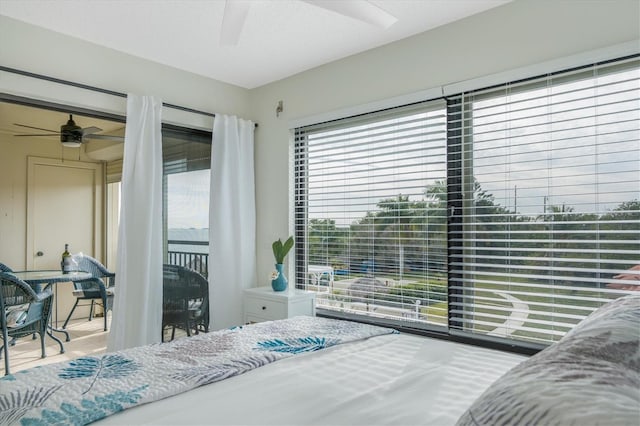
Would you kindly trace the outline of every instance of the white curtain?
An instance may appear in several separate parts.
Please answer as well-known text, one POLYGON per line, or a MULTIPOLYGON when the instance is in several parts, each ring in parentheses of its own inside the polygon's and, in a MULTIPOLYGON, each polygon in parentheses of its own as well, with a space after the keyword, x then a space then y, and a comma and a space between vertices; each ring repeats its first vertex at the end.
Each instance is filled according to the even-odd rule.
POLYGON ((118 269, 116 279, 116 289, 111 328, 108 340, 108 351, 114 351, 161 341, 162 301, 162 173, 161 100, 154 97, 128 94, 127 115, 124 147, 119 234, 117 255, 118 269))
POLYGON ((254 287, 256 282, 255 225, 254 138, 254 122, 217 114, 214 121, 211 159, 210 214, 209 284, 210 294, 210 329, 216 330, 242 324, 243 298, 243 289, 254 287))

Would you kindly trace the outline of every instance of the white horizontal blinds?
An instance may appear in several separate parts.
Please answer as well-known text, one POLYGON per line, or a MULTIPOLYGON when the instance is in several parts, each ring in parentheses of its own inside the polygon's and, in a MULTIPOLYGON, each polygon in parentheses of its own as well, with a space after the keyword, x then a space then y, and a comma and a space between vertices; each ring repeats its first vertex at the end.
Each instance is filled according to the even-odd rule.
MULTIPOLYGON (((211 137, 210 133, 203 132, 187 129, 176 129, 162 128, 163 142, 163 166, 164 174, 182 173, 188 171, 207 169, 210 167, 211 137)), ((106 175, 107 183, 113 183, 121 181, 123 159, 119 159, 107 162, 106 167, 106 175)))
POLYGON ((593 310, 607 301, 640 288, 631 281, 613 277, 640 263, 640 61, 636 58, 591 67, 456 97, 449 101, 449 126, 459 136, 450 140, 450 150, 461 155, 450 159, 449 167, 462 178, 449 197, 459 200, 458 219, 451 228, 450 290, 451 328, 462 331, 535 343, 547 343, 558 339, 593 310))
POLYGON ((165 175, 205 169, 210 169, 211 139, 211 134, 204 132, 198 132, 194 130, 182 130, 168 129, 164 128, 162 131, 163 135, 163 169, 165 175))
POLYGON ((422 328, 428 324, 446 325, 446 113, 444 100, 403 107, 332 122, 296 129, 295 139, 297 273, 296 282, 308 290, 318 291, 317 308, 413 323, 422 328), (334 278, 332 287, 330 271, 333 267, 334 278))

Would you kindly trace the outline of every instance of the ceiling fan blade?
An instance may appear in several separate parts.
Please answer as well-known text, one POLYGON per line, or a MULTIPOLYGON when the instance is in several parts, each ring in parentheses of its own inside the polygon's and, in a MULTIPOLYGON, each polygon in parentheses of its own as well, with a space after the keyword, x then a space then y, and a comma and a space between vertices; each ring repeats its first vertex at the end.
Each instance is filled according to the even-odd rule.
POLYGON ((95 126, 89 126, 91 127, 83 128, 82 131, 84 137, 85 135, 85 137, 92 134, 97 133, 102 131, 102 129, 95 126))
POLYGON ((21 124, 13 123, 13 125, 27 128, 40 130, 50 132, 57 132, 58 134, 60 133, 56 130, 46 129, 32 126, 26 125, 21 124))
POLYGON ((83 139, 107 140, 120 141, 124 141, 124 136, 107 135, 89 134, 85 134, 87 135, 83 135, 83 139))
POLYGON ((386 29, 395 23, 398 19, 383 9, 368 1, 364 0, 344 0, 340 1, 328 0, 301 0, 307 3, 361 21, 386 29))
POLYGON ((247 17, 250 6, 250 2, 247 0, 226 0, 221 29, 220 40, 221 45, 232 46, 237 45, 241 33, 247 17))
POLYGON ((56 133, 52 134, 22 134, 14 135, 12 136, 18 137, 22 137, 45 136, 60 136, 60 134, 59 133, 56 133))

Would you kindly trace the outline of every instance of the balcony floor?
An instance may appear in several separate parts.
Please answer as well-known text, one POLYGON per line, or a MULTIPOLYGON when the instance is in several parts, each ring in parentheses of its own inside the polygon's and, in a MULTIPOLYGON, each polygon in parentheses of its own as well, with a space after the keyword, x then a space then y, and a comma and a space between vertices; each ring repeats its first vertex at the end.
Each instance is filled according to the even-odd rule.
MULTIPOLYGON (((9 346, 10 372, 14 373, 29 368, 68 360, 86 355, 103 354, 106 350, 108 332, 103 331, 103 318, 99 317, 90 321, 83 319, 71 320, 67 327, 71 340, 65 343, 63 333, 53 333, 56 337, 63 341, 65 353, 60 354, 58 344, 48 336, 45 338, 46 352, 46 358, 41 358, 40 343, 39 337, 34 340, 28 337, 17 339, 15 346, 9 346)), ((4 354, 0 363, 0 375, 4 375, 4 354)))
MULTIPOLYGON (((49 337, 45 337, 46 353, 46 358, 41 358, 39 337, 35 341, 28 337, 17 339, 15 346, 9 346, 10 370, 12 374, 32 367, 70 360, 78 357, 90 355, 99 355, 106 352, 108 332, 103 332, 103 317, 98 317, 90 321, 83 319, 71 320, 67 327, 71 338, 70 342, 65 342, 63 333, 53 333, 64 342, 65 353, 59 354, 59 345, 49 337)), ((4 354, 0 360, 0 377, 4 376, 4 354)), ((182 330, 176 329, 176 339, 186 335, 182 330)), ((165 332, 165 340, 170 339, 172 330, 168 328, 165 332)), ((108 320, 109 328, 111 321, 111 313, 109 313, 108 320)))

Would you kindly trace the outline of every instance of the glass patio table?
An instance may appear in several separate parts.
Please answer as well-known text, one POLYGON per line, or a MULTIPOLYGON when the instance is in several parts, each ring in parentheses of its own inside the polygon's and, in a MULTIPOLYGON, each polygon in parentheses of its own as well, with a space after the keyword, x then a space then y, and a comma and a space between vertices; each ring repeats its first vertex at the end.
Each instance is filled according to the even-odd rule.
MULTIPOLYGON (((60 270, 29 270, 25 271, 20 271, 10 272, 8 273, 20 279, 30 285, 36 293, 42 292, 54 285, 60 282, 74 282, 88 279, 92 277, 92 273, 81 271, 75 271, 64 273, 60 270)), ((60 345, 62 354, 64 350, 62 342, 52 334, 56 332, 64 333, 66 337, 66 341, 70 341, 70 336, 66 330, 53 327, 51 309, 47 315, 49 320, 47 334, 60 345)), ((53 296, 56 306, 56 316, 57 314, 57 304, 56 295, 53 296)))

